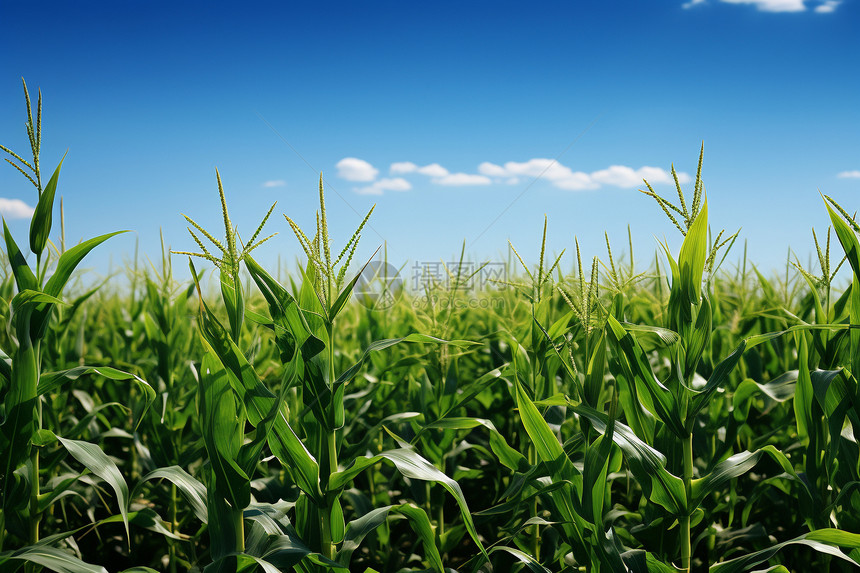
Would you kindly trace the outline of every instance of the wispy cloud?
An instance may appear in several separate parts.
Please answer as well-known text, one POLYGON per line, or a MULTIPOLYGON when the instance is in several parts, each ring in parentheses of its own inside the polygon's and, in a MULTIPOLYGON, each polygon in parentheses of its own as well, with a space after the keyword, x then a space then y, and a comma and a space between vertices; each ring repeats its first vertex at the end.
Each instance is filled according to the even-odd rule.
MULTIPOLYGON (((493 184, 516 185, 527 179, 540 178, 561 189, 576 191, 598 189, 604 186, 631 188, 642 185, 644 179, 653 184, 673 183, 671 173, 661 168, 646 166, 636 169, 623 165, 613 165, 593 172, 577 171, 555 160, 546 158, 535 158, 522 162, 510 161, 503 164, 484 162, 478 165, 477 173, 452 172, 438 163, 431 163, 423 166, 410 161, 390 163, 389 174, 399 176, 376 180, 377 169, 367 162, 357 158, 343 158, 337 165, 341 177, 353 181, 364 181, 371 184, 353 189, 359 194, 382 195, 386 191, 407 191, 412 189, 412 183, 404 177, 422 175, 431 185, 451 187, 486 186, 493 184)), ((687 183, 692 180, 687 173, 679 172, 678 177, 679 183, 687 183)))
POLYGON ((287 184, 285 180, 271 180, 265 181, 261 186, 265 188, 270 188, 285 187, 287 184))
POLYGON ((392 163, 390 167, 390 173, 395 174, 411 174, 416 173, 430 177, 433 184, 445 186, 465 186, 488 185, 493 182, 490 178, 481 174, 472 174, 460 172, 456 173, 450 173, 449 170, 437 163, 432 163, 424 166, 420 166, 412 162, 407 161, 392 163))
POLYGON ((817 13, 830 13, 834 12, 837 7, 841 4, 841 0, 827 0, 822 4, 815 7, 814 11, 817 13))
POLYGON ((400 162, 392 163, 390 167, 390 173, 395 174, 402 174, 417 173, 428 176, 440 178, 448 175, 449 171, 437 163, 433 163, 425 166, 419 166, 412 162, 400 162))
POLYGON ((736 4, 754 5, 759 11, 768 12, 798 12, 806 10, 803 0, 720 0, 725 3, 736 4))
POLYGON ((860 178, 860 170, 852 170, 848 171, 844 171, 837 174, 837 178, 847 179, 851 179, 860 178))
POLYGON ((338 176, 349 181, 365 182, 369 182, 374 180, 379 171, 368 162, 364 160, 352 157, 348 157, 339 161, 336 165, 338 172, 338 176))
MULTIPOLYGON (((756 7, 758 11, 775 13, 784 12, 802 12, 807 10, 807 5, 814 6, 813 11, 817 13, 833 13, 843 0, 729 0, 717 0, 721 3, 751 5, 756 7)), ((706 0, 690 0, 682 4, 682 8, 687 9, 706 4, 706 0)))
POLYGON ((828 0, 822 4, 815 7, 815 11, 821 14, 829 14, 836 11, 840 4, 842 4, 842 0, 828 0))
POLYGON ((383 178, 374 182, 371 185, 355 189, 356 192, 360 194, 371 195, 381 195, 386 191, 397 191, 401 192, 410 190, 412 187, 411 183, 405 179, 401 178, 383 178))
POLYGON ((434 179, 433 182, 440 185, 447 186, 464 186, 487 185, 491 184, 492 180, 488 177, 484 175, 477 174, 457 173, 453 173, 434 179))
MULTIPOLYGON (((478 171, 483 175, 494 178, 497 182, 516 183, 521 177, 544 178, 557 188, 576 191, 597 189, 605 185, 623 188, 632 188, 642 184, 643 179, 653 184, 671 183, 673 181, 670 173, 660 168, 646 166, 636 169, 621 165, 613 165, 605 169, 590 172, 574 171, 569 167, 551 159, 543 158, 537 158, 522 162, 508 162, 502 165, 485 162, 479 165, 478 171)), ((688 183, 691 179, 688 174, 681 172, 678 177, 680 183, 688 183)))
POLYGON ((23 219, 31 217, 34 212, 34 207, 32 207, 20 199, 14 199, 0 198, 0 214, 9 219, 23 219))

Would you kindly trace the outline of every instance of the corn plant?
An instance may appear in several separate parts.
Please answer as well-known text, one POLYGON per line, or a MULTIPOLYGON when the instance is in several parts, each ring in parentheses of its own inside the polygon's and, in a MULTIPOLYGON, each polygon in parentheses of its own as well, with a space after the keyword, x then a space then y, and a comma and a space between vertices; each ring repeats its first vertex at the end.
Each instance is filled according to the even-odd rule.
MULTIPOLYGON (((341 500, 344 487, 366 469, 386 459, 406 477, 439 483, 455 497, 470 535, 481 546, 460 486, 426 461, 411 446, 399 440, 400 447, 373 455, 356 457, 343 466, 338 462, 339 430, 345 425, 344 392, 370 354, 403 342, 440 342, 432 337, 418 334, 372 343, 354 364, 337 375, 335 343, 335 320, 345 306, 357 277, 346 283, 346 268, 354 253, 367 216, 336 259, 331 256, 323 189, 320 180, 320 206, 315 237, 310 240, 292 220, 288 220, 310 260, 296 299, 249 256, 254 240, 239 255, 234 247, 237 238, 229 220, 222 186, 218 180, 227 238, 222 258, 215 258, 197 241, 203 253, 191 253, 217 264, 221 273, 222 296, 230 319, 230 331, 222 325, 199 291, 201 334, 208 350, 202 361, 199 387, 200 421, 210 465, 207 499, 213 568, 253 566, 264 561, 264 555, 254 555, 246 545, 244 523, 251 507, 250 484, 264 447, 268 447, 301 493, 295 505, 295 529, 288 523, 279 535, 271 535, 267 547, 277 543, 289 547, 299 557, 290 563, 300 570, 346 568, 357 543, 392 513, 408 518, 422 541, 427 559, 434 569, 442 570, 437 547, 426 512, 411 504, 388 506, 346 524, 341 500), (238 271, 242 260, 269 306, 270 317, 254 314, 254 319, 272 331, 284 369, 277 394, 268 389, 239 347, 245 312, 240 306, 238 271), (302 412, 289 412, 285 396, 294 385, 300 389, 304 408, 302 412), (245 436, 246 423, 255 429, 245 436)), ((189 218, 193 226, 218 246, 213 237, 189 218)), ((470 346, 466 341, 450 341, 455 346, 470 346)))
POLYGON ((0 563, 25 561, 29 570, 36 570, 37 565, 58 566, 64 559, 51 544, 70 536, 73 532, 41 538, 40 524, 45 514, 71 484, 67 481, 43 493, 43 486, 50 477, 51 468, 41 469, 42 452, 58 442, 72 457, 115 489, 123 522, 128 533, 128 487, 114 462, 95 444, 56 435, 65 428, 46 426, 42 403, 61 386, 85 375, 96 374, 114 381, 133 380, 144 394, 134 410, 134 422, 138 422, 153 396, 153 389, 140 378, 114 369, 83 366, 56 372, 42 372, 43 343, 47 337, 55 308, 64 303, 60 297, 75 268, 91 250, 117 233, 104 234, 61 252, 50 244, 54 206, 62 160, 43 188, 40 167, 41 127, 41 91, 37 101, 35 120, 27 86, 23 83, 27 113, 27 131, 32 157, 30 162, 6 147, 0 147, 8 156, 6 161, 24 175, 37 190, 38 202, 30 223, 29 249, 36 259, 32 268, 3 220, 5 245, 17 291, 10 301, 3 301, 9 308, 7 327, 11 335, 3 351, 10 361, 0 360, 0 392, 2 396, 2 424, 0 428, 0 552, 7 543, 21 549, 0 553, 0 563))

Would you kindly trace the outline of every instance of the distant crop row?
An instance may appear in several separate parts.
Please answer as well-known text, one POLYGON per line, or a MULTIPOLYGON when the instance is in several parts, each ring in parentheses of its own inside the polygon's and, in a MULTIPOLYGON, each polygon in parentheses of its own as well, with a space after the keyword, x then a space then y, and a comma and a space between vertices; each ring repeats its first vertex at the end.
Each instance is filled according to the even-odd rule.
POLYGON ((4 223, 5 261, 0 294, 0 571, 439 571, 737 572, 855 571, 860 555, 860 225, 833 200, 824 197, 832 228, 813 238, 820 258, 816 270, 795 266, 784 279, 768 279, 745 261, 731 270, 724 262, 738 235, 711 233, 699 162, 691 198, 677 185, 677 199, 645 189, 684 237, 678 254, 665 245, 647 270, 634 265, 632 243, 622 259, 610 250, 584 267, 578 243, 574 261, 547 258, 545 225, 538 266, 510 265, 501 279, 468 291, 481 266, 448 264, 443 281, 423 281, 423 292, 386 292, 391 282, 374 283, 386 305, 352 295, 363 266, 357 246, 370 212, 341 249, 331 243, 321 179, 315 230, 307 232, 285 217, 305 258, 296 274, 275 277, 252 258, 274 206, 247 242, 238 236, 229 216, 225 192, 217 176, 225 232, 215 235, 188 218, 192 252, 163 253, 160 267, 128 269, 132 288, 121 294, 103 286, 68 294, 76 267, 113 232, 70 247, 50 241, 62 160, 44 186, 40 167, 41 93, 34 110, 25 88, 30 159, 1 146, 8 162, 29 179, 39 194, 27 244, 19 246, 4 223), (172 263, 189 257, 192 279, 184 284, 173 279, 172 263), (852 277, 845 289, 833 285, 842 264, 852 277), (217 293, 202 287, 207 272, 217 279, 217 293))

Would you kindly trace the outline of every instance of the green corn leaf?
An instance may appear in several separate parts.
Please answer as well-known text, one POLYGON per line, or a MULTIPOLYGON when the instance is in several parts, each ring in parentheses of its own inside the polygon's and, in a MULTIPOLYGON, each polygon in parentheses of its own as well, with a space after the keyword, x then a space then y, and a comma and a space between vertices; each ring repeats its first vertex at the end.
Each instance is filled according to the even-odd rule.
POLYGON ((654 347, 670 347, 679 342, 681 338, 679 334, 671 329, 660 327, 641 324, 635 324, 627 322, 620 322, 625 331, 637 333, 636 339, 642 343, 643 339, 651 341, 654 347))
POLYGON ((90 251, 99 245, 112 237, 130 231, 119 231, 108 233, 85 241, 69 249, 62 253, 57 263, 57 266, 53 274, 48 280, 45 285, 44 292, 52 296, 57 297, 61 295, 63 289, 73 272, 90 251))
POLYGON ((712 308, 707 294, 703 293, 701 299, 701 303, 697 311, 696 322, 688 337, 686 347, 684 367, 684 380, 690 380, 696 372, 700 359, 710 340, 712 331, 712 308))
MULTIPOLYGON (((738 423, 746 421, 753 398, 760 393, 777 403, 784 402, 796 396, 799 375, 798 371, 789 371, 764 384, 760 384, 751 379, 745 379, 739 384, 732 397, 732 406, 733 416, 738 423)), ((800 418, 797 425, 801 424, 800 418)))
POLYGON ((412 441, 413 445, 426 431, 435 429, 450 430, 456 430, 471 429, 481 425, 491 432, 489 441, 491 449, 502 464, 512 470, 522 470, 527 463, 526 458, 518 451, 511 447, 490 420, 471 417, 447 417, 422 426, 412 441))
POLYGON ((153 470, 140 479, 131 494, 132 499, 136 498, 144 483, 151 480, 165 479, 175 486, 189 504, 191 509, 197 518, 203 523, 208 523, 208 511, 206 505, 206 489, 204 485, 179 466, 171 466, 153 470))
POLYGON ((836 370, 816 370, 810 373, 810 378, 814 396, 824 414, 830 438, 830 442, 827 451, 827 467, 834 467, 839 454, 842 431, 846 421, 846 416, 851 415, 852 426, 858 423, 857 414, 860 410, 860 398, 857 394, 857 385, 856 380, 853 376, 849 377, 844 369, 836 370))
POLYGON ((815 432, 812 406, 814 397, 808 362, 809 349, 805 333, 801 333, 796 337, 799 341, 798 348, 798 377, 795 389, 794 404, 795 418, 799 437, 804 443, 808 442, 810 431, 815 432))
POLYGON ((703 388, 695 394, 687 419, 686 426, 688 430, 692 430, 697 414, 708 406, 714 393, 726 382, 748 346, 745 341, 741 341, 737 348, 717 365, 703 388))
MULTIPOLYGON (((128 517, 129 523, 136 526, 177 541, 183 541, 182 537, 168 529, 164 520, 151 508, 145 508, 139 511, 129 512, 128 517)), ((122 521, 122 515, 114 516, 101 520, 99 524, 118 522, 122 521)))
POLYGON ((398 449, 386 451, 374 456, 364 456, 355 458, 345 469, 331 475, 329 482, 329 491, 335 491, 343 487, 365 469, 383 460, 392 463, 403 476, 412 479, 437 483, 447 490, 454 498, 458 505, 466 529, 486 560, 488 556, 480 540, 465 498, 459 484, 430 463, 413 449, 408 447, 398 449))
POLYGON ((39 289, 38 280, 28 265, 24 256, 17 245, 9 230, 4 217, 3 222, 7 256, 11 265, 16 284, 19 291, 29 290, 38 291, 39 289))
MULTIPOLYGON (((271 420, 270 416, 278 399, 262 382, 252 367, 207 305, 201 300, 202 309, 201 316, 203 324, 202 333, 225 371, 225 377, 248 413, 248 420, 254 426, 267 419, 271 420)), ((296 484, 306 493, 316 500, 320 500, 319 481, 319 465, 295 433, 288 422, 282 409, 278 408, 272 424, 272 432, 260 429, 268 435, 268 442, 272 451, 293 474, 296 484)), ((296 361, 290 361, 294 368, 296 361)))
POLYGON ((856 376, 860 376, 860 275, 855 274, 852 284, 850 295, 850 308, 849 317, 850 323, 853 327, 850 331, 850 347, 849 357, 851 361, 851 368, 856 376))
POLYGON ((244 320, 245 307, 244 302, 244 298, 239 277, 234 277, 224 270, 220 270, 220 285, 222 297, 228 317, 231 336, 234 342, 238 342, 244 320))
POLYGON ((603 507, 607 483, 607 477, 612 449, 617 405, 617 401, 613 399, 606 429, 602 435, 593 443, 586 448, 584 464, 583 481, 582 506, 587 520, 594 524, 599 525, 602 533, 603 513, 603 507))
POLYGON ((850 324, 800 324, 794 325, 784 330, 754 335, 748 337, 744 340, 747 351, 754 347, 778 338, 786 334, 805 331, 830 330, 846 330, 850 328, 850 324))
POLYGON ((860 242, 851 226, 840 216, 825 202, 831 222, 838 238, 844 250, 855 276, 860 278, 860 242))
POLYGON ((701 287, 707 255, 708 215, 708 209, 707 200, 705 200, 701 209, 687 232, 682 245, 678 260, 678 264, 680 272, 681 286, 685 301, 695 305, 699 304, 701 292, 701 287))
POLYGON ((451 340, 447 341, 442 339, 427 335, 418 333, 413 333, 404 337, 391 339, 387 339, 375 341, 368 345, 364 352, 358 361, 351 366, 338 377, 333 386, 333 391, 337 391, 341 387, 353 380, 360 370, 365 361, 369 358, 372 353, 386 349, 403 342, 416 343, 420 343, 443 344, 450 347, 461 348, 471 348, 479 345, 479 343, 463 340, 451 340))
POLYGON ((542 565, 532 556, 525 552, 515 548, 506 546, 495 546, 488 550, 489 555, 497 552, 502 552, 507 553, 515 558, 517 562, 521 563, 530 571, 537 573, 550 573, 550 570, 542 565))
POLYGON ((65 156, 61 160, 39 198, 38 202, 31 220, 29 240, 31 251, 38 256, 41 256, 46 244, 52 228, 52 216, 54 200, 60 172, 65 156))
POLYGON ((251 275, 267 302, 274 325, 275 335, 282 361, 286 363, 293 359, 296 344, 301 349, 303 360, 308 361, 321 352, 325 347, 325 343, 314 335, 302 311, 294 297, 265 271, 252 257, 246 255, 245 262, 251 275))
POLYGON ((584 559, 585 536, 584 531, 586 524, 574 504, 574 499, 582 500, 583 478, 579 471, 574 467, 555 435, 528 395, 517 377, 515 383, 516 401, 522 423, 539 458, 551 469, 553 480, 566 482, 562 488, 549 494, 557 513, 564 522, 563 530, 578 555, 577 559, 584 559))
MULTIPOLYGON (((683 481, 666 470, 666 458, 659 452, 638 438, 628 426, 616 421, 614 425, 613 440, 623 451, 627 462, 648 499, 660 505, 674 515, 684 515, 688 510, 689 505, 687 500, 683 481)), ((578 414, 587 418, 598 432, 605 433, 609 422, 608 416, 584 405, 569 404, 569 408, 578 414)))
POLYGON ((790 545, 804 545, 824 554, 832 556, 856 565, 859 564, 837 549, 837 547, 854 548, 860 547, 860 535, 834 529, 820 529, 797 537, 791 540, 775 544, 765 549, 724 562, 715 564, 710 569, 711 573, 743 573, 752 567, 769 559, 775 555, 784 547, 790 545))
POLYGON ((624 354, 618 358, 628 378, 643 386, 650 396, 655 410, 653 413, 678 437, 684 437, 687 433, 681 421, 678 405, 672 392, 667 388, 656 378, 640 345, 633 337, 614 317, 608 315, 607 319, 609 338, 624 354))
POLYGON ((422 543, 426 557, 434 571, 443 572, 444 566, 435 541, 435 532, 425 511, 413 504, 403 504, 401 505, 391 505, 374 509, 360 517, 350 522, 347 526, 343 544, 338 552, 335 560, 344 566, 349 566, 352 555, 367 535, 388 521, 388 516, 393 513, 405 516, 409 521, 413 531, 422 543))
POLYGON ((785 473, 801 483, 790 462, 784 455, 771 444, 753 452, 741 452, 716 465, 710 473, 705 477, 693 480, 691 485, 692 507, 698 507, 708 495, 717 490, 729 481, 745 474, 750 471, 766 454, 778 463, 785 473))
POLYGON ((98 445, 83 441, 73 440, 57 436, 59 441, 72 456, 94 474, 103 480, 113 489, 116 494, 122 519, 126 530, 126 535, 129 539, 129 521, 128 514, 129 492, 128 487, 121 473, 116 465, 102 450, 98 445))
POLYGON ((630 573, 679 573, 681 570, 673 566, 661 562, 654 554, 641 550, 632 550, 626 552, 621 556, 630 573))
MULTIPOLYGON (((200 382, 198 386, 201 429, 209 458, 214 472, 214 489, 217 495, 228 501, 235 508, 245 508, 250 502, 250 479, 236 462, 244 435, 244 421, 241 425, 237 416, 237 403, 225 369, 219 360, 210 352, 205 354, 201 365, 200 382)), ((208 518, 212 519, 211 510, 208 518)))
MULTIPOLYGON (((44 293, 53 297, 60 297, 63 289, 77 266, 91 250, 113 236, 129 231, 119 231, 99 236, 79 244, 67 250, 61 254, 53 274, 46 282, 44 288, 44 293)), ((35 339, 40 339, 44 337, 52 307, 44 303, 35 314, 31 328, 31 336, 35 339)))
MULTIPOLYGON (((21 333, 19 343, 13 354, 11 370, 11 386, 4 397, 5 421, 0 427, 0 452, 2 488, 4 510, 10 510, 13 504, 18 504, 21 500, 12 496, 17 480, 14 473, 29 457, 31 449, 30 441, 37 429, 37 389, 39 377, 38 357, 28 335, 29 327, 29 319, 32 309, 30 304, 16 311, 16 329, 21 333)), ((14 298, 25 296, 34 291, 24 291, 14 298)))
POLYGON ((136 430, 141 422, 144 414, 155 399, 155 391, 149 383, 136 375, 109 367, 81 366, 67 370, 47 373, 41 375, 37 390, 39 396, 45 395, 58 389, 68 382, 76 380, 83 376, 96 375, 115 381, 133 381, 143 395, 143 400, 135 400, 131 407, 133 418, 133 429, 136 430))
POLYGON ((38 565, 59 573, 107 573, 107 570, 103 567, 86 563, 75 556, 54 547, 40 544, 26 546, 19 550, 0 553, 0 564, 13 565, 8 561, 20 561, 38 565))
POLYGON ((593 335, 593 339, 590 345, 590 356, 587 357, 587 370, 583 387, 585 394, 585 402, 593 406, 597 406, 604 384, 604 380, 606 361, 606 347, 605 330, 601 329, 593 335))
MULTIPOLYGON (((353 288, 372 259, 373 257, 370 258, 360 270, 341 291, 336 299, 328 310, 328 322, 333 322, 336 317, 344 307, 350 296, 353 288)), ((373 256, 377 255, 375 252, 373 256)))

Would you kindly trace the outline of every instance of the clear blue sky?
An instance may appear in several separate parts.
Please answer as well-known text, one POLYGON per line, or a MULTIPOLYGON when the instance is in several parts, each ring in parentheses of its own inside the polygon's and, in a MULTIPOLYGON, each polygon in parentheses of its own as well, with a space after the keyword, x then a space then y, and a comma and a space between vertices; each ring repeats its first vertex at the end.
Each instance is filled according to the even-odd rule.
MULTIPOLYGON (((374 202, 377 207, 358 254, 367 258, 385 239, 393 263, 450 260, 466 239, 470 259, 503 258, 509 239, 530 262, 537 259, 543 215, 549 215, 549 250, 570 252, 576 235, 586 257, 604 254, 604 229, 621 249, 630 223, 642 264, 653 258, 657 236, 677 245, 679 235, 651 200, 636 191, 644 174, 665 194, 673 188, 660 182, 672 162, 682 174, 694 175, 700 142, 705 142, 704 178, 714 227, 740 230, 753 260, 766 270, 782 267, 789 246, 807 261, 813 226, 823 232, 828 219, 817 189, 836 198, 851 212, 860 206, 860 1, 776 0, 608 0, 532 4, 492 1, 415 3, 395 2, 290 3, 102 2, 5 2, 0 17, 0 144, 27 152, 21 77, 44 94, 43 170, 49 173, 68 149, 58 189, 66 204, 67 241, 119 229, 133 229, 144 252, 157 259, 160 228, 172 249, 193 249, 181 212, 220 233, 215 167, 221 172, 234 222, 246 238, 273 201, 279 202, 266 230, 281 233, 257 252, 263 261, 292 260, 301 252, 281 213, 312 227, 319 171, 328 183, 328 210, 338 246, 374 202)), ((129 233, 102 246, 89 263, 102 271, 132 257, 135 235, 129 233)), ((0 198, 35 204, 35 191, 10 165, 0 164, 0 198)), ((25 243, 28 222, 1 200, 14 235, 25 243)))

